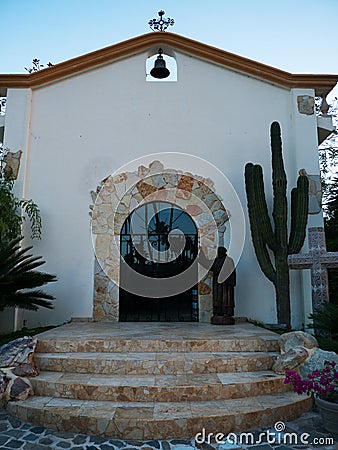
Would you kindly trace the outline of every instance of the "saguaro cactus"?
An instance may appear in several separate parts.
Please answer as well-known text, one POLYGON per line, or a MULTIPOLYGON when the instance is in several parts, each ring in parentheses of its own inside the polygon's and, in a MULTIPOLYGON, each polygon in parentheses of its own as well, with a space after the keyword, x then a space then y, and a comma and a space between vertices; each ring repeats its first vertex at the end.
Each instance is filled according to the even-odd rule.
POLYGON ((290 232, 288 237, 287 219, 288 211, 286 192, 287 182, 282 155, 281 133, 279 123, 273 121, 271 129, 272 173, 273 195, 273 208, 272 215, 274 224, 273 228, 269 215, 265 195, 262 166, 249 163, 245 165, 245 180, 251 235, 257 259, 264 274, 275 285, 278 322, 290 328, 290 291, 289 270, 287 258, 289 254, 299 253, 304 243, 308 213, 308 177, 299 175, 297 182, 297 187, 292 189, 291 196, 291 217, 290 232), (269 248, 275 257, 273 262, 271 258, 269 248))

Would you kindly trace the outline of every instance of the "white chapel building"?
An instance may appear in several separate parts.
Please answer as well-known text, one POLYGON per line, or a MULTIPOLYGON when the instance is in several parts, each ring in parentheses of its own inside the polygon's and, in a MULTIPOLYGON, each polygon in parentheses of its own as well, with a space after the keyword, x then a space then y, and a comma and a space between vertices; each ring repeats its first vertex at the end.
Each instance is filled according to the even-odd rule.
MULTIPOLYGON (((332 129, 331 118, 323 116, 317 118, 314 105, 315 95, 324 98, 336 85, 338 76, 328 75, 292 74, 169 32, 146 34, 30 74, 0 75, 0 96, 7 98, 6 114, 0 117, 0 128, 4 146, 14 153, 22 151, 15 189, 20 198, 33 199, 40 208, 43 226, 42 239, 30 241, 28 225, 24 230, 24 245, 33 245, 34 254, 43 256, 46 263, 41 270, 57 275, 58 281, 44 288, 55 297, 53 310, 40 308, 38 312, 6 310, 0 314, 0 331, 64 323, 72 320, 99 321, 144 320, 209 322, 212 314, 212 283, 210 273, 195 273, 196 279, 188 283, 182 297, 174 281, 169 285, 166 300, 150 295, 153 306, 148 309, 137 297, 147 298, 147 290, 140 293, 137 278, 129 293, 120 266, 120 255, 127 257, 138 244, 141 251, 146 248, 143 233, 135 218, 135 241, 132 246, 131 227, 132 217, 155 216, 156 208, 161 207, 175 221, 185 228, 192 248, 184 254, 187 261, 201 245, 212 253, 219 243, 226 246, 236 265, 235 316, 272 324, 277 322, 274 286, 264 276, 256 259, 250 234, 244 178, 244 165, 250 161, 262 165, 268 206, 272 209, 270 126, 275 120, 281 125, 284 163, 288 182, 288 201, 301 169, 314 177, 319 175, 318 144, 332 129), (149 74, 160 52, 172 73, 167 79, 157 80, 149 74), (210 232, 211 221, 216 224, 217 234, 210 232), (171 288, 176 296, 175 302, 170 304, 171 288)), ((291 271, 291 321, 294 328, 303 328, 312 309, 310 271, 291 271)), ((311 203, 308 226, 323 227, 322 210, 311 203)), ((160 232, 158 220, 155 227, 160 248, 165 228, 160 232)), ((147 266, 146 256, 136 264, 147 266)), ((307 239, 302 251, 307 252, 307 239)))

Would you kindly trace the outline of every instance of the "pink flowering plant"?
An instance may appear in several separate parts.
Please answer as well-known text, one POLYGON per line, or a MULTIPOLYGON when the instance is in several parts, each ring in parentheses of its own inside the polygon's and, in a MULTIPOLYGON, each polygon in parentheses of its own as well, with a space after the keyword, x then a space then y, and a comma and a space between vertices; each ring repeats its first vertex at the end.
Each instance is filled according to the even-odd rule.
POLYGON ((292 383, 294 388, 293 391, 300 395, 304 393, 311 394, 329 402, 338 403, 338 372, 336 368, 336 362, 332 361, 324 361, 324 367, 320 370, 315 370, 311 373, 307 375, 306 379, 302 379, 299 373, 293 370, 287 370, 285 373, 286 377, 283 384, 288 384, 292 383))

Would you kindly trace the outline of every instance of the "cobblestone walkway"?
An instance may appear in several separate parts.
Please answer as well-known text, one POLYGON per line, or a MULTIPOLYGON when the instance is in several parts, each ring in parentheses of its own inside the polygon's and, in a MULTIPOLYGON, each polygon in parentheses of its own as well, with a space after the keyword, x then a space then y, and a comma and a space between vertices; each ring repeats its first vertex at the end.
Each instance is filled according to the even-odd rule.
MULTIPOLYGON (((228 437, 233 440, 219 445, 211 442, 199 443, 192 439, 175 439, 163 441, 135 441, 117 440, 64 432, 59 432, 30 424, 21 421, 4 410, 0 408, 0 449, 45 450, 49 449, 96 450, 121 450, 125 449, 132 450, 140 449, 145 450, 191 450, 195 449, 204 450, 227 450, 244 449, 265 450, 276 449, 280 450, 297 449, 315 449, 338 450, 338 435, 332 435, 324 430, 319 416, 316 412, 307 413, 294 421, 286 423, 284 432, 277 433, 273 427, 260 429, 245 435, 238 433, 228 437), (291 445, 286 433, 294 433, 291 445), (295 441, 297 435, 297 444, 295 441)), ((199 440, 203 440, 200 435, 199 440)))

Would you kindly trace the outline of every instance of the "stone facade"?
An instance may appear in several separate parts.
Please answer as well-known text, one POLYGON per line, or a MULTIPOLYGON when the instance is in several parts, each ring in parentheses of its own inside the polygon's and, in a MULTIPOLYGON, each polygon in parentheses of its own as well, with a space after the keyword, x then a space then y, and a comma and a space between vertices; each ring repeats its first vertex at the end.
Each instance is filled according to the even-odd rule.
POLYGON ((22 152, 21 150, 18 151, 14 153, 9 151, 5 154, 3 160, 5 164, 4 172, 7 178, 14 180, 16 180, 18 177, 22 152))
POLYGON ((298 110, 300 114, 311 115, 315 114, 314 113, 315 100, 313 96, 307 95, 300 95, 302 96, 297 96, 297 104, 298 110))
MULTIPOLYGON (((216 255, 218 243, 222 241, 229 215, 223 205, 220 197, 216 194, 213 181, 207 178, 174 169, 165 169, 161 161, 154 161, 147 167, 141 165, 135 172, 125 172, 110 176, 101 182, 96 191, 91 193, 94 204, 91 208, 93 243, 96 257, 94 281, 94 312, 93 316, 95 321, 119 321, 119 286, 120 264, 120 232, 125 221, 133 210, 140 206, 153 201, 164 201, 175 205, 181 208, 191 216, 196 225, 198 232, 199 245, 204 248, 208 258, 212 260, 216 255)), ((211 274, 199 266, 198 280, 199 318, 200 322, 209 322, 212 312, 211 281, 211 274)))

